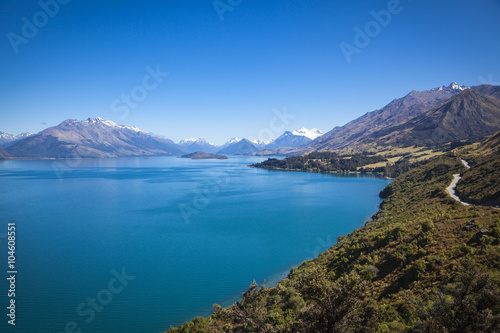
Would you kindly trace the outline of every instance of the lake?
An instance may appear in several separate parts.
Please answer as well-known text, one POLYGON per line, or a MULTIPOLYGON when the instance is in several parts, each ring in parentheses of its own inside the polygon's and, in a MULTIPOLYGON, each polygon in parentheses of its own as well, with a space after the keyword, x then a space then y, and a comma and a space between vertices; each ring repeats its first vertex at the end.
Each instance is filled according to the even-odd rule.
POLYGON ((151 157, 55 161, 51 160, 0 162, 0 255, 2 276, 7 276, 7 223, 16 222, 16 329, 7 324, 8 284, 4 277, 0 283, 1 332, 123 332, 161 332, 199 315, 211 315, 213 303, 227 306, 235 302, 254 280, 271 286, 285 276, 291 267, 324 251, 335 242, 335 237, 346 234, 361 226, 376 212, 381 201, 378 194, 390 181, 374 176, 324 174, 274 171, 252 168, 246 165, 263 161, 265 157, 231 157, 227 160, 191 160, 172 157, 151 157))

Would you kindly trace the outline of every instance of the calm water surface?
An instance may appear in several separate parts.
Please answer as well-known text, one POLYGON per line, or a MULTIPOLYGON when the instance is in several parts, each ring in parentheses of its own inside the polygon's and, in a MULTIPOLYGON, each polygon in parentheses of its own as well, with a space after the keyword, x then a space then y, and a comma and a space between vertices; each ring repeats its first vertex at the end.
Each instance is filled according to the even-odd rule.
POLYGON ((154 332, 160 332, 199 315, 210 315, 214 302, 226 306, 232 304, 253 281, 273 283, 282 278, 289 268, 324 251, 335 242, 335 236, 346 234, 362 225, 376 211, 379 204, 378 192, 386 186, 387 180, 366 176, 340 176, 295 172, 281 172, 247 168, 248 164, 263 161, 263 157, 232 157, 227 160, 189 160, 171 157, 96 159, 74 161, 0 161, 0 268, 3 276, 7 276, 7 223, 14 220, 17 230, 16 328, 12 329, 6 322, 8 284, 4 277, 0 283, 1 332, 84 332, 154 332))

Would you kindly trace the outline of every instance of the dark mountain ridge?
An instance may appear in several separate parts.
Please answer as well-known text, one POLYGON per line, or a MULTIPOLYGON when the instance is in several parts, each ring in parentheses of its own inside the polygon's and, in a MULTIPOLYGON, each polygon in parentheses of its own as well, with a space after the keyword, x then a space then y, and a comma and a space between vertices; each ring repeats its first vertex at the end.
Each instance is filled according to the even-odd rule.
POLYGON ((467 89, 453 82, 449 87, 436 88, 426 91, 412 91, 404 97, 393 101, 381 109, 366 114, 352 121, 341 127, 336 127, 329 132, 305 145, 299 147, 292 153, 299 154, 315 150, 332 150, 372 143, 381 144, 390 144, 398 146, 436 144, 449 140, 465 139, 475 137, 484 137, 500 130, 497 111, 500 106, 500 86, 483 85, 467 89), (459 100, 452 99, 460 94, 459 100), (436 130, 430 132, 431 127, 436 130))

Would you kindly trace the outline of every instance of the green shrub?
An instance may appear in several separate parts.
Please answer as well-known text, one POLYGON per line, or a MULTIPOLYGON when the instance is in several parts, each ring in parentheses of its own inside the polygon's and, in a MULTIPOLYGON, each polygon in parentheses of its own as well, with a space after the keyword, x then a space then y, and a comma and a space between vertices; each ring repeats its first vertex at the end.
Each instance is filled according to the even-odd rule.
POLYGON ((434 224, 431 220, 427 220, 423 222, 422 222, 421 226, 424 233, 426 233, 434 229, 435 228, 434 224))

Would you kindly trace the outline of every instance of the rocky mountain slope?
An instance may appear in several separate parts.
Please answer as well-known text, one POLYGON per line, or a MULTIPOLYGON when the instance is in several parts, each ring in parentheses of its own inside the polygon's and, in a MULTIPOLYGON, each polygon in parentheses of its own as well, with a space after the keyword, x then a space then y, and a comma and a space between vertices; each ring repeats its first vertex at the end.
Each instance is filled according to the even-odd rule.
POLYGON ((401 125, 389 126, 373 133, 362 142, 376 142, 380 144, 389 144, 395 146, 408 146, 415 145, 419 146, 432 145, 459 140, 484 137, 492 134, 500 130, 500 101, 471 89, 466 89, 435 108, 420 114, 401 125))
POLYGON ((21 140, 6 148, 7 152, 14 157, 37 158, 75 158, 98 157, 138 156, 153 155, 165 155, 182 154, 183 152, 173 141, 159 137, 134 127, 128 127, 100 118, 90 118, 84 121, 66 120, 57 126, 49 128, 37 134, 21 140))
POLYGON ((497 127, 497 120, 491 119, 499 105, 500 87, 488 85, 484 85, 468 88, 453 83, 446 87, 435 88, 427 91, 413 91, 404 97, 393 101, 381 109, 371 112, 340 127, 336 127, 327 133, 294 151, 284 152, 298 154, 315 150, 333 150, 376 142, 397 145, 430 144, 478 135, 483 136, 489 135, 500 128, 497 127), (442 105, 461 93, 461 98, 444 106, 442 105), (414 126, 411 136, 407 140, 403 138, 409 131, 414 126), (473 107, 474 111, 467 112, 468 107, 473 107), (472 122, 469 127, 465 125, 468 121, 472 122), (433 125, 436 131, 429 131, 433 125), (481 115, 480 119, 474 119, 477 115, 481 115), (466 129, 466 133, 461 133, 461 129, 466 129), (473 101, 476 97, 480 100, 473 101), (414 144, 411 140, 417 140, 414 144), (482 115, 483 110, 487 113, 482 115), (423 140, 425 135, 429 135, 423 140))

